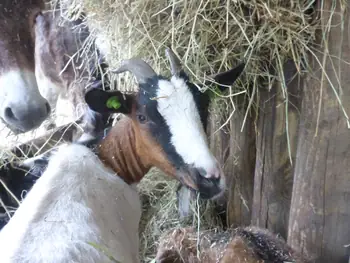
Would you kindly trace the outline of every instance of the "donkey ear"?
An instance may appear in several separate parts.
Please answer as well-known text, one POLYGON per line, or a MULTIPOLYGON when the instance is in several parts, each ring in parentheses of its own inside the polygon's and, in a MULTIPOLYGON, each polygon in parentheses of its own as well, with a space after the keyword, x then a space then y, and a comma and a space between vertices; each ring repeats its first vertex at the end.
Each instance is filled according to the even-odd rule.
POLYGON ((127 114, 131 113, 134 96, 124 94, 117 90, 107 91, 101 89, 93 88, 86 92, 85 96, 85 100, 89 107, 94 111, 98 112, 102 114, 109 113, 120 113, 127 114))
MULTIPOLYGON (((224 90, 228 88, 226 87, 234 84, 234 83, 239 77, 243 71, 245 67, 245 63, 241 63, 236 67, 224 72, 219 73, 213 76, 211 76, 218 85, 217 85, 220 90, 220 91, 224 91, 224 90)), ((206 84, 210 85, 211 84, 207 82, 206 84)))

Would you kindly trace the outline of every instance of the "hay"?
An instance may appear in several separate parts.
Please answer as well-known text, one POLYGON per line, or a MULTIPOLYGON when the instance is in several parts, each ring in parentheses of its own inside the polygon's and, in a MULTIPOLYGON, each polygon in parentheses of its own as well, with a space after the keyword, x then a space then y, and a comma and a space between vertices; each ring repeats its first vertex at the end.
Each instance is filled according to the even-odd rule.
POLYGON ((178 184, 178 182, 169 178, 157 169, 152 169, 142 180, 138 187, 143 205, 143 212, 140 225, 141 255, 142 262, 149 262, 154 259, 160 236, 169 229, 176 227, 186 226, 191 225, 199 229, 206 229, 214 227, 218 228, 222 227, 220 219, 216 213, 213 203, 196 200, 191 204, 193 212, 193 218, 191 218, 180 220, 177 206, 176 191, 178 184))
MULTIPOLYGON (((206 75, 215 73, 227 69, 243 60, 247 61, 246 73, 242 78, 242 84, 234 87, 239 91, 245 90, 248 84, 257 83, 257 78, 265 77, 272 85, 272 81, 280 77, 279 72, 284 62, 289 59, 296 61, 299 70, 301 61, 307 62, 307 45, 314 40, 316 26, 312 24, 314 14, 311 9, 313 1, 267 1, 257 0, 253 1, 187 0, 174 2, 170 1, 136 0, 123 1, 107 0, 53 0, 60 3, 64 9, 61 14, 69 19, 77 16, 84 11, 87 16, 86 20, 93 34, 105 43, 105 50, 108 61, 112 67, 118 66, 121 60, 135 56, 144 57, 160 74, 169 75, 169 68, 164 55, 165 46, 170 46, 180 57, 188 73, 197 81, 203 81, 206 75), (271 68, 275 69, 276 74, 271 76, 271 68), (306 13, 310 8, 310 14, 306 13)), ((118 89, 129 89, 134 86, 134 80, 119 83, 118 89)))
MULTIPOLYGON (((283 68, 285 61, 293 60, 300 75, 308 66, 308 56, 315 38, 315 32, 318 26, 314 8, 314 1, 308 0, 292 1, 274 0, 234 0, 230 1, 212 0, 181 0, 177 1, 133 0, 118 1, 114 0, 53 0, 53 7, 59 2, 64 19, 73 19, 83 14, 87 16, 85 20, 91 31, 91 40, 95 39, 106 56, 107 61, 112 68, 117 67, 121 60, 136 56, 143 58, 160 74, 170 76, 169 65, 164 55, 165 47, 170 46, 178 56, 192 80, 202 84, 208 75, 229 69, 242 61, 246 61, 246 70, 229 94, 215 103, 215 113, 224 115, 228 120, 233 116, 238 101, 236 95, 241 94, 239 106, 243 106, 247 117, 250 110, 255 108, 260 88, 264 86, 271 88, 275 81, 284 82, 283 68)), ((144 211, 140 230, 141 242, 141 257, 144 262, 150 262, 154 257, 154 252, 158 236, 169 228, 183 224, 197 225, 198 221, 196 217, 190 222, 180 222, 178 218, 175 191, 177 183, 166 179, 157 173, 150 173, 141 183, 139 187, 144 203, 144 211)), ((117 88, 121 90, 133 90, 137 88, 130 73, 109 77, 117 80, 117 88)), ((218 227, 218 221, 214 213, 199 213, 206 218, 201 218, 201 228, 218 227)), ((288 94, 284 85, 281 85, 286 108, 288 104, 288 94)), ((201 212, 207 209, 212 212, 210 207, 201 207, 201 212)))

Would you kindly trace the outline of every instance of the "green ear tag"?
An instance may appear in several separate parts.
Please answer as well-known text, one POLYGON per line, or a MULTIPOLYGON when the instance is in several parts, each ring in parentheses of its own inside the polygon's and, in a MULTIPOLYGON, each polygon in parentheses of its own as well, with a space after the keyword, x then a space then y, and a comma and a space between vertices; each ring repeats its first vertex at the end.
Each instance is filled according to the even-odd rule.
POLYGON ((217 97, 219 97, 217 96, 222 94, 222 93, 218 86, 216 85, 214 86, 216 87, 208 90, 210 91, 209 96, 212 100, 213 99, 217 97))
POLYGON ((119 101, 117 96, 113 96, 109 98, 106 103, 106 106, 111 109, 119 109, 121 107, 121 103, 119 101))

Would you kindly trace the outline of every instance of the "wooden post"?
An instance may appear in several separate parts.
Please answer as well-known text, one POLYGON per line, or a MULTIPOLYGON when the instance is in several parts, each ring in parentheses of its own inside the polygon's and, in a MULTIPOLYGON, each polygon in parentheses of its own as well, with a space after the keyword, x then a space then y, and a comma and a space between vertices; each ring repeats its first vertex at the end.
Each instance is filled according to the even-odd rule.
POLYGON ((312 56, 312 67, 314 71, 305 79, 302 98, 301 118, 300 122, 293 191, 289 224, 288 243, 294 248, 302 251, 314 257, 316 263, 347 263, 349 256, 350 232, 350 131, 344 111, 350 116, 350 54, 349 13, 343 10, 350 5, 350 1, 335 0, 337 1, 319 1, 324 4, 320 13, 323 29, 318 35, 320 44, 316 57, 312 56), (335 90, 341 100, 342 108, 336 96, 335 90))
POLYGON ((292 61, 288 61, 284 66, 284 77, 286 84, 288 95, 284 97, 281 84, 277 82, 270 91, 266 89, 260 89, 259 94, 259 111, 257 128, 256 163, 255 168, 254 195, 252 217, 252 224, 268 229, 286 239, 288 230, 289 209, 291 200, 293 180, 293 168, 290 158, 295 162, 296 143, 299 115, 299 91, 300 79, 297 75, 296 67, 292 61), (288 98, 288 106, 286 109, 286 99, 288 98), (286 121, 288 121, 288 134, 287 132, 286 121), (289 137, 289 147, 287 136, 289 137))
MULTIPOLYGON (((245 113, 241 106, 242 102, 236 104, 236 111, 225 127, 219 131, 217 131, 227 120, 232 111, 225 108, 225 116, 215 111, 211 114, 208 131, 211 148, 220 163, 224 166, 224 170, 227 180, 228 189, 224 205, 226 215, 226 225, 232 227, 250 225, 251 219, 251 212, 253 196, 254 167, 255 161, 255 138, 253 117, 249 114, 242 132, 241 129, 245 113), (214 134, 215 130, 218 133, 214 134)), ((222 107, 222 103, 218 102, 218 104, 212 108, 222 107)), ((237 102, 241 98, 236 98, 237 102)))

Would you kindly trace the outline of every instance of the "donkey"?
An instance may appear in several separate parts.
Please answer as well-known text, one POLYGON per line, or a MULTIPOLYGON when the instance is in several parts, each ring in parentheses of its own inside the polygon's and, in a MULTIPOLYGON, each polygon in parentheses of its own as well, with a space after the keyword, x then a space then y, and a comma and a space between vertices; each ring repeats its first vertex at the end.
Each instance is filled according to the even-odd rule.
POLYGON ((51 109, 47 100, 43 98, 39 91, 35 75, 35 69, 34 48, 35 44, 34 35, 34 27, 36 18, 44 8, 44 1, 40 0, 3 0, 0 5, 0 103, 0 118, 5 125, 15 133, 23 133, 36 128, 49 116, 51 109))
MULTIPOLYGON (((59 126, 78 121, 82 126, 83 129, 89 124, 91 113, 84 99, 85 90, 93 85, 99 85, 95 83, 97 77, 101 83, 108 83, 108 79, 103 71, 106 71, 107 65, 95 44, 95 42, 89 43, 88 39, 90 34, 88 27, 84 24, 81 18, 73 21, 67 21, 62 19, 59 10, 53 11, 49 10, 44 12, 36 17, 35 30, 35 72, 40 93, 49 101, 51 108, 55 114, 54 125, 59 126)), ((110 88, 107 84, 104 88, 110 88)))

